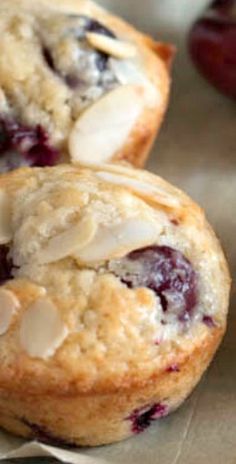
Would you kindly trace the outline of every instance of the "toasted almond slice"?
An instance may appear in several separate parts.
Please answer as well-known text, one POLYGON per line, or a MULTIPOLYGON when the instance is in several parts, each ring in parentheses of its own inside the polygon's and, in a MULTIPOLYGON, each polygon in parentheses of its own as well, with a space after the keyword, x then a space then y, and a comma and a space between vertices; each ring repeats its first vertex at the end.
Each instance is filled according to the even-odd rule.
POLYGON ((151 108, 161 105, 163 100, 162 95, 158 88, 151 82, 145 74, 140 65, 134 61, 129 61, 125 60, 119 61, 112 59, 110 61, 110 65, 116 76, 121 83, 121 84, 126 85, 130 84, 135 85, 139 85, 143 87, 144 91, 144 96, 147 106, 151 108))
POLYGON ((34 302, 25 312, 22 319, 20 330, 20 340, 23 347, 29 356, 46 359, 54 355, 57 349, 62 345, 68 334, 68 329, 62 320, 55 304, 48 298, 42 297, 34 302))
POLYGON ((7 332, 10 326, 13 316, 20 305, 19 301, 15 295, 14 293, 9 290, 5 289, 1 289, 0 292, 0 335, 2 335, 7 332))
POLYGON ((76 224, 67 230, 61 233, 50 239, 46 247, 39 252, 35 259, 39 264, 43 264, 50 263, 57 261, 66 257, 72 254, 75 250, 79 250, 88 244, 93 238, 96 232, 97 226, 94 220, 89 216, 83 218, 78 224, 76 224))
POLYGON ((143 198, 151 199, 151 201, 155 201, 160 204, 171 208, 179 206, 179 200, 173 196, 169 194, 159 187, 152 185, 130 177, 119 174, 115 174, 110 172, 100 171, 96 173, 96 176, 105 181, 113 184, 122 186, 127 187, 143 198))
POLYGON ((86 37, 90 45, 96 49, 114 57, 120 59, 132 58, 136 55, 137 51, 136 47, 133 44, 121 41, 117 39, 112 38, 105 35, 91 32, 86 33, 86 37))
POLYGON ((121 86, 107 94, 86 110, 79 118, 76 122, 71 132, 69 139, 69 149, 72 163, 79 163, 89 165, 94 165, 109 161, 121 148, 125 143, 129 135, 133 129, 143 109, 143 96, 141 87, 127 85, 129 86, 121 86))
POLYGON ((81 250, 75 255, 80 262, 89 263, 103 261, 121 257, 135 249, 154 243, 158 235, 158 230, 156 224, 148 220, 141 218, 134 217, 126 219, 124 222, 110 228, 100 227, 92 242, 81 250))
POLYGON ((9 243, 12 237, 11 222, 11 208, 10 199, 8 195, 4 190, 0 190, 0 244, 4 244, 9 243))
POLYGON ((6 111, 10 111, 9 110, 8 102, 4 91, 0 86, 0 102, 1 112, 2 114, 8 112, 6 111))

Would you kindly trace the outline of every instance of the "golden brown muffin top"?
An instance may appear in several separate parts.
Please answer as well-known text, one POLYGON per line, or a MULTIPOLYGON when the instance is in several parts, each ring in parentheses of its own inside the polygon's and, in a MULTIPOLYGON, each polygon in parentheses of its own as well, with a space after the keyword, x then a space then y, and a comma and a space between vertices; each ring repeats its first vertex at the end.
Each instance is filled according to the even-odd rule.
POLYGON ((224 327, 227 308, 228 276, 223 254, 214 235, 206 222, 202 211, 184 194, 161 179, 146 172, 113 165, 90 169, 62 165, 52 168, 25 168, 2 176, 0 180, 0 209, 1 275, 2 285, 0 289, 0 360, 1 364, 0 385, 6 383, 12 388, 20 388, 21 384, 33 391, 49 391, 56 387, 62 392, 95 390, 99 391, 144 381, 155 372, 165 369, 174 362, 176 355, 186 357, 200 339, 204 342, 211 331, 224 327))

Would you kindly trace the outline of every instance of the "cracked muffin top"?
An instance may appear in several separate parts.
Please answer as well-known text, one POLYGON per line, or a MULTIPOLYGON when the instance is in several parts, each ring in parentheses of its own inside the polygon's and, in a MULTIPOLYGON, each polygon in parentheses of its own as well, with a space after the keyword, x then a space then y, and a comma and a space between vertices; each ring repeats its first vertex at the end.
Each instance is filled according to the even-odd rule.
POLYGON ((225 329, 229 283, 227 268, 222 251, 200 208, 184 194, 160 178, 146 172, 118 166, 106 165, 102 168, 79 168, 68 165, 61 165, 50 168, 24 168, 1 176, 0 183, 0 315, 0 360, 1 364, 0 383, 8 387, 36 391, 48 391, 57 388, 62 392, 85 391, 102 391, 143 382, 155 372, 166 370, 193 351, 195 345, 202 343, 215 331, 225 329))
POLYGON ((1 35, 0 54, 0 170, 5 171, 26 165, 42 166, 55 164, 63 159, 89 163, 118 156, 125 143, 129 142, 136 130, 142 130, 144 120, 152 126, 150 119, 157 119, 157 113, 163 113, 168 94, 169 80, 166 62, 170 50, 139 33, 120 19, 114 17, 90 1, 82 0, 58 1, 2 0, 0 6, 0 31, 1 35), (117 137, 112 133, 112 127, 117 137), (96 146, 96 160, 94 150, 96 146))

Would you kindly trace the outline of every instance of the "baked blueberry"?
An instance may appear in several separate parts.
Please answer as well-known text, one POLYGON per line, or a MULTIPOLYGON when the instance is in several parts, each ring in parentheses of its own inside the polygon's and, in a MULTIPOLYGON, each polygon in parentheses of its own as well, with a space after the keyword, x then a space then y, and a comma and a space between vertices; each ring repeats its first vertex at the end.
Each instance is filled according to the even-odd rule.
POLYGON ((174 312, 180 320, 187 321, 190 319, 197 302, 197 275, 188 259, 180 252, 168 246, 152 246, 142 249, 133 251, 122 261, 114 269, 119 275, 123 282, 131 288, 138 287, 147 287, 154 291, 161 301, 163 312, 174 312))
POLYGON ((134 434, 138 434, 142 432, 150 426, 152 422, 163 417, 167 414, 168 409, 166 405, 164 404, 158 403, 151 406, 148 406, 140 409, 136 409, 128 418, 131 422, 132 426, 132 431, 134 434))

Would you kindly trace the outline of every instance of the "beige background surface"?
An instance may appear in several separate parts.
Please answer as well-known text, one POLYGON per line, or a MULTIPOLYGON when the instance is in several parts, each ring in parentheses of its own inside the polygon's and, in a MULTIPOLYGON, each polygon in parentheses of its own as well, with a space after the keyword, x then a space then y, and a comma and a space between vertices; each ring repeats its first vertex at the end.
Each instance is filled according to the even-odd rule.
MULTIPOLYGON (((108 6, 154 36, 171 40, 177 44, 179 49, 174 68, 173 86, 171 103, 167 118, 148 164, 148 168, 180 186, 193 196, 206 210, 209 218, 221 239, 228 255, 233 278, 236 272, 236 105, 213 90, 196 72, 188 59, 185 47, 185 35, 192 21, 206 4, 206 0, 104 0, 100 3, 108 6)), ((85 452, 82 457, 78 455, 74 459, 64 456, 67 461, 79 463, 106 464, 236 464, 236 301, 235 288, 233 288, 228 331, 222 347, 207 374, 195 392, 182 408, 170 417, 159 422, 143 434, 120 444, 99 448, 85 452), (92 458, 89 462, 85 456, 92 458)), ((0 452, 11 448, 13 441, 0 434, 0 452)))
MULTIPOLYGON (((193 196, 206 210, 210 221, 220 237, 229 259, 233 279, 236 273, 236 104, 216 92, 199 76, 189 61, 186 51, 186 32, 194 19, 209 2, 205 0, 107 0, 102 2, 154 36, 171 40, 179 46, 174 69, 171 103, 167 118, 148 164, 148 168, 180 186, 193 196)), ((236 298, 234 285, 233 289, 228 331, 223 344, 212 366, 200 386, 184 407, 171 417, 154 427, 141 437, 129 441, 106 452, 114 463, 134 462, 138 463, 185 464, 236 464, 236 298), (129 453, 132 453, 132 460, 128 460, 129 453)))

